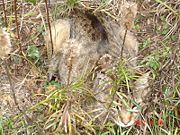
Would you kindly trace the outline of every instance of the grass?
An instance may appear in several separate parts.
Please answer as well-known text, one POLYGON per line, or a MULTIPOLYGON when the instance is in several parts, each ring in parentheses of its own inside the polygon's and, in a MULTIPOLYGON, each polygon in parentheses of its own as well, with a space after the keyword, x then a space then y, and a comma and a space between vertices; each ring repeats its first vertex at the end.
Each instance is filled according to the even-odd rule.
MULTIPOLYGON (((103 125, 97 125, 93 124, 93 119, 82 109, 76 107, 86 98, 93 99, 94 95, 84 88, 84 79, 80 80, 68 86, 64 87, 58 82, 47 82, 43 79, 46 74, 45 65, 47 64, 42 41, 43 41, 44 24, 41 23, 47 20, 46 19, 45 10, 43 6, 40 8, 36 5, 40 2, 32 0, 22 1, 27 4, 26 2, 31 3, 30 9, 37 8, 36 12, 40 14, 40 20, 35 20, 37 14, 32 14, 31 10, 26 9, 24 13, 24 18, 18 18, 19 20, 23 20, 22 29, 20 33, 21 39, 14 38, 13 42, 17 50, 19 41, 23 47, 23 49, 25 56, 16 51, 13 53, 21 58, 26 57, 27 61, 30 61, 24 63, 25 68, 23 72, 15 71, 22 76, 27 75, 27 71, 30 73, 29 78, 35 78, 34 84, 30 89, 33 89, 34 85, 37 87, 32 92, 35 96, 40 98, 34 105, 30 106, 26 109, 26 113, 29 114, 33 113, 34 118, 30 119, 31 122, 28 123, 28 119, 22 113, 15 117, 6 115, 0 116, 0 134, 24 134, 30 132, 36 134, 47 132, 58 132, 61 134, 72 133, 82 134, 82 130, 86 133, 95 133, 99 132, 102 135, 113 134, 111 135, 136 134, 141 134, 145 133, 154 135, 158 134, 167 135, 178 135, 180 131, 179 127, 180 123, 180 95, 179 91, 180 87, 180 73, 179 66, 180 51, 178 47, 178 34, 179 32, 177 24, 180 16, 177 8, 180 3, 169 0, 165 2, 160 0, 156 0, 151 3, 138 3, 140 8, 138 15, 135 21, 135 25, 133 31, 139 36, 137 36, 140 43, 139 50, 139 62, 143 68, 151 70, 153 74, 153 79, 151 87, 153 92, 151 98, 150 110, 148 110, 147 115, 142 114, 142 120, 146 120, 146 124, 143 124, 142 121, 138 124, 128 128, 122 128, 115 125, 111 122, 108 122, 103 125), (41 70, 41 74, 35 75, 35 77, 32 70, 34 66, 41 70), (88 122, 83 122, 84 118, 88 118, 88 122), (74 105, 69 106, 70 102, 74 102, 74 105), (102 131, 98 128, 103 126, 102 131), (31 30, 32 27, 36 27, 35 29, 31 30), (71 107, 70 111, 66 108, 71 107), (147 8, 142 9, 143 6, 147 8), (64 108, 66 111, 62 112, 64 108)), ((113 5, 109 5, 105 2, 101 1, 101 4, 89 7, 82 2, 83 1, 72 0, 68 0, 67 3, 62 4, 51 10, 53 20, 57 18, 59 12, 64 15, 69 14, 72 9, 79 4, 81 8, 104 12, 110 16, 116 19, 115 8, 111 12, 104 9, 108 7, 113 7, 113 5)), ((113 82, 115 87, 125 81, 126 86, 130 87, 128 81, 134 79, 134 76, 130 76, 121 62, 117 69, 117 75, 115 81, 113 82)), ((11 34, 13 36, 15 32, 16 28, 12 11, 9 10, 14 6, 10 3, 7 7, 8 28, 14 28, 11 34)), ((12 63, 15 62, 12 58, 12 63)), ((117 92, 112 90, 112 93, 117 92)), ((25 85, 24 87, 29 87, 25 85)))

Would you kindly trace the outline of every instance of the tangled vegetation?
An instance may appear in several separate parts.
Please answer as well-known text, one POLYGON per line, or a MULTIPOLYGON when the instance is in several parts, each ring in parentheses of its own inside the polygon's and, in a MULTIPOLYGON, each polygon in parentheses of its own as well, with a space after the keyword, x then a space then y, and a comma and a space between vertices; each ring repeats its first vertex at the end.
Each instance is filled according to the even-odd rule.
MULTIPOLYGON (((92 123, 93 118, 89 117, 89 122, 84 122, 84 118, 88 116, 82 108, 77 108, 78 104, 89 97, 90 101, 93 95, 83 87, 85 80, 79 80, 64 88, 57 80, 51 81, 47 81, 47 71, 48 61, 44 39, 46 29, 52 20, 69 15, 74 8, 95 12, 102 12, 116 21, 123 18, 120 7, 117 6, 126 0, 96 0, 92 1, 74 0, 50 0, 51 3, 47 4, 47 0, 43 1, 36 0, 6 1, 4 0, 0 2, 0 22, 1 26, 6 27, 10 35, 13 47, 12 52, 6 60, 10 74, 6 74, 3 61, 1 61, 0 72, 0 96, 1 107, 0 118, 0 134, 4 135, 7 134, 71 134, 99 134, 103 135, 110 134, 114 135, 133 134, 159 134, 176 135, 180 134, 180 70, 180 20, 180 1, 176 0, 139 0, 135 2, 138 4, 138 13, 131 31, 135 34, 138 39, 139 44, 138 65, 145 71, 150 70, 152 74, 151 78, 150 87, 152 91, 148 98, 147 107, 142 112, 142 119, 137 120, 133 126, 126 128, 119 127, 111 122, 104 123, 103 125, 96 125, 92 123), (12 82, 15 90, 13 94, 9 85, 9 81, 7 76, 10 76, 12 82), (70 112, 68 107, 70 106, 69 97, 73 103, 70 112)), ((125 79, 134 77, 128 76, 128 72, 120 61, 118 69, 117 77, 114 83, 119 83, 125 79)))

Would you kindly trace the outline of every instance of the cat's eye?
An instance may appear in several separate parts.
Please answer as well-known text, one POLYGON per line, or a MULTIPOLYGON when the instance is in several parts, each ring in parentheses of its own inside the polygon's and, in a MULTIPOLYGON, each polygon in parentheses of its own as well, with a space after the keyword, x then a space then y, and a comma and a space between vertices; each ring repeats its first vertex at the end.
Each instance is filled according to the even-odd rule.
POLYGON ((136 105, 132 105, 132 109, 137 108, 137 106, 136 105))
POLYGON ((133 105, 132 108, 133 112, 139 112, 140 109, 139 108, 137 105, 133 105))
POLYGON ((121 110, 119 106, 116 106, 116 108, 119 112, 121 110))
POLYGON ((121 106, 119 105, 116 105, 112 108, 114 109, 112 110, 121 111, 121 106))

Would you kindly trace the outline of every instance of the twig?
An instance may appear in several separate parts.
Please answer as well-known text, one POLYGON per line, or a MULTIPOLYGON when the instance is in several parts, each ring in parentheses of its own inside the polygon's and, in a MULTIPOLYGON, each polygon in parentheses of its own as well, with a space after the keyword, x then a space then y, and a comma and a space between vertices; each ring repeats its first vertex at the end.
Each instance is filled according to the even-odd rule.
POLYGON ((16 30, 18 38, 19 40, 20 38, 18 25, 17 14, 17 3, 16 5, 17 1, 18 0, 14 0, 14 8, 15 16, 16 30))
POLYGON ((125 33, 123 39, 122 47, 120 56, 121 60, 123 58, 123 54, 125 42, 127 33, 127 28, 126 26, 125 33))
POLYGON ((8 64, 6 60, 6 59, 2 62, 4 62, 4 64, 6 72, 10 85, 10 87, 14 101, 17 108, 21 113, 21 110, 18 104, 17 99, 15 94, 15 90, 14 85, 11 78, 9 71, 8 64))
POLYGON ((116 93, 118 89, 117 83, 116 81, 114 88, 115 86, 115 89, 112 95, 112 99, 110 104, 108 106, 108 112, 106 112, 106 118, 105 118, 101 127, 98 133, 98 135, 100 135, 102 132, 104 128, 106 122, 108 118, 110 113, 110 109, 113 104, 113 102, 115 98, 116 93))
POLYGON ((3 5, 2 3, 3 7, 4 17, 5 23, 6 28, 7 26, 7 18, 5 6, 4 0, 2 0, 3 5))
POLYGON ((179 12, 177 12, 171 7, 166 4, 166 2, 164 2, 161 0, 154 0, 158 3, 159 3, 164 6, 174 14, 179 18, 180 18, 180 15, 177 13, 179 12))
MULTIPOLYGON (((120 57, 121 61, 123 58, 123 52, 126 38, 127 32, 127 27, 126 25, 125 33, 123 39, 122 47, 120 57)), ((108 107, 108 110, 110 109, 113 103, 116 93, 118 89, 117 83, 116 82, 115 90, 112 96, 112 100, 108 107)), ((106 123, 109 113, 109 111, 108 111, 106 115, 106 118, 104 120, 103 125, 100 129, 98 134, 102 134, 101 133, 104 127, 105 122, 106 123)))
POLYGON ((14 83, 12 81, 11 76, 9 70, 8 61, 7 63, 6 59, 3 60, 5 69, 9 82, 12 96, 13 96, 14 101, 15 105, 21 114, 23 114, 25 119, 26 124, 25 125, 27 128, 27 123, 28 121, 32 121, 32 119, 26 114, 26 110, 24 111, 20 109, 17 99, 15 93, 14 83))
POLYGON ((47 0, 45 0, 45 4, 47 16, 48 25, 50 34, 51 48, 51 52, 52 50, 51 54, 53 54, 53 49, 54 51, 52 38, 51 26, 49 16, 49 12, 47 2, 47 0))
MULTIPOLYGON (((17 0, 14 0, 14 7, 15 19, 16 27, 16 31, 18 39, 20 39, 19 27, 18 26, 17 12, 17 0)), ((21 44, 19 44, 20 51, 22 54, 22 48, 21 44)))

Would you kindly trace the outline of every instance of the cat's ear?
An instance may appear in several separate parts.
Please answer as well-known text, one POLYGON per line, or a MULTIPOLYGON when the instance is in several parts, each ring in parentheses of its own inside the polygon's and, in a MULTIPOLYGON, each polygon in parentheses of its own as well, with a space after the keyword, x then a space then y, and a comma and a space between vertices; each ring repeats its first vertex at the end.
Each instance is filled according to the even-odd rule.
POLYGON ((137 9, 137 4, 133 2, 124 2, 124 5, 123 3, 121 7, 122 13, 121 18, 121 22, 120 22, 123 27, 128 29, 132 29, 134 25, 134 20, 137 14, 138 8, 137 9))
POLYGON ((150 72, 148 72, 144 74, 139 77, 134 83, 134 91, 133 93, 136 100, 136 102, 141 103, 143 102, 143 98, 147 96, 146 95, 149 93, 150 89, 149 86, 150 72))

